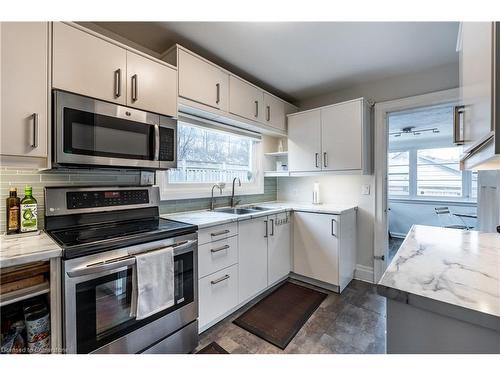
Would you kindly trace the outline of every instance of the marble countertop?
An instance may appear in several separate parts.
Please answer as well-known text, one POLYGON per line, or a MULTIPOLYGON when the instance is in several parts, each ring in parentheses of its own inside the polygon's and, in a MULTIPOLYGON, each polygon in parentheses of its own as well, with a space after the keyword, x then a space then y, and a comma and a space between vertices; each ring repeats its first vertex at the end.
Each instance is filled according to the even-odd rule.
POLYGON ((492 328, 500 331, 500 233, 487 233, 418 225, 414 225, 381 279, 377 287, 378 293, 387 297, 420 307, 492 328))
POLYGON ((61 256, 62 250, 47 234, 42 231, 39 235, 28 236, 24 237, 18 236, 12 237, 5 235, 0 235, 0 268, 15 266, 31 262, 48 260, 52 258, 61 256))
POLYGON ((270 215, 288 211, 302 211, 333 214, 343 214, 358 207, 350 205, 325 204, 315 205, 306 203, 290 202, 265 202, 240 207, 244 208, 251 206, 256 206, 270 208, 269 210, 240 215, 225 213, 214 211, 194 211, 171 214, 161 215, 161 217, 168 219, 184 222, 191 224, 197 225, 200 229, 213 226, 270 215))

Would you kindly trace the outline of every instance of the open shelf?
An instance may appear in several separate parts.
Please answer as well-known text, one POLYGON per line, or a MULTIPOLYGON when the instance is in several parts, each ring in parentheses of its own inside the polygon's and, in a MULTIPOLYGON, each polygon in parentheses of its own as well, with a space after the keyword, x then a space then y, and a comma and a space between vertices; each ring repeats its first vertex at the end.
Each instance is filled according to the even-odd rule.
POLYGON ((264 176, 267 177, 276 177, 289 176, 289 171, 264 171, 264 176))
POLYGON ((285 151, 281 152, 277 152, 265 153, 266 156, 277 157, 287 157, 288 155, 288 151, 285 151))
POLYGON ((33 286, 17 290, 0 295, 0 306, 4 306, 21 301, 37 296, 51 292, 50 291, 50 286, 48 280, 46 282, 33 286))

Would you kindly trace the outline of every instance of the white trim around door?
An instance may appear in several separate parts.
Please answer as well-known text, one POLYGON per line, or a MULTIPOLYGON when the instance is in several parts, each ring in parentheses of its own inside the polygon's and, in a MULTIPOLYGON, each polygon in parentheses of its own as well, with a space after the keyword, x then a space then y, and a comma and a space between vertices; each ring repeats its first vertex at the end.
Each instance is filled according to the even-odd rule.
POLYGON ((387 268, 388 250, 387 195, 387 159, 388 143, 387 113, 449 103, 457 103, 460 99, 460 93, 458 88, 447 90, 379 103, 375 104, 374 164, 375 172, 375 215, 374 238, 374 283, 378 282, 387 268))

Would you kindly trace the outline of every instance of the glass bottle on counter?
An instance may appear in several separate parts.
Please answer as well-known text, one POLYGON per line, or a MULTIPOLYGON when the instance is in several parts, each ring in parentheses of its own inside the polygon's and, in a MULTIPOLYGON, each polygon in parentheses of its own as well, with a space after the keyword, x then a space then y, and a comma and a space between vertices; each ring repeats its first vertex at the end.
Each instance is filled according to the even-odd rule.
POLYGON ((20 199, 17 195, 17 188, 11 187, 9 190, 9 196, 6 200, 6 233, 9 234, 18 233, 20 228, 20 199))
POLYGON ((24 198, 20 202, 21 211, 20 224, 20 232, 26 232, 35 231, 38 229, 37 214, 37 203, 36 199, 32 195, 32 186, 25 186, 25 194, 24 198))

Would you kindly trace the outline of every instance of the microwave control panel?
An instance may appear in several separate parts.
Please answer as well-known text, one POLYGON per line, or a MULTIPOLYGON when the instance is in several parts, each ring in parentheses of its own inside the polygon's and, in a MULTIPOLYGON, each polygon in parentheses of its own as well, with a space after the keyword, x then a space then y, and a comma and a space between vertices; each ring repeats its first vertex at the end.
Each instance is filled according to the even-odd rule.
POLYGON ((160 127, 160 134, 159 132, 160 137, 159 160, 162 161, 174 161, 175 145, 175 132, 173 129, 165 127, 160 127))
POLYGON ((143 204, 149 203, 149 195, 147 189, 141 190, 143 189, 138 190, 137 190, 97 191, 71 192, 67 192, 66 201, 67 199, 67 209, 79 209, 86 208, 105 207, 126 205, 143 204))

